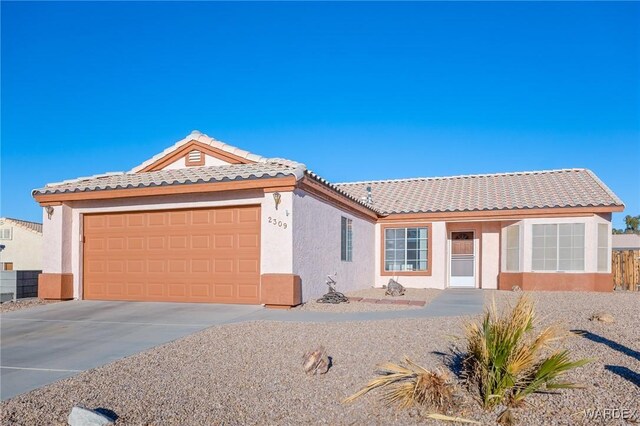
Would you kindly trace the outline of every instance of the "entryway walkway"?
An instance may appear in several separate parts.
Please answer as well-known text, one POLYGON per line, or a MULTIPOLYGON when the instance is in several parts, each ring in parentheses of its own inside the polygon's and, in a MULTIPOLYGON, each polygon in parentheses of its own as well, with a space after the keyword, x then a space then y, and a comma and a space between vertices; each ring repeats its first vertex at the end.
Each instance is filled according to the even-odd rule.
POLYGON ((304 311, 284 311, 267 309, 256 311, 235 320, 248 321, 264 320, 298 322, 334 322, 357 321, 369 321, 395 319, 418 318, 448 316, 460 316, 480 314, 483 310, 484 304, 484 291, 476 289, 447 289, 422 309, 411 309, 386 311, 364 312, 335 313, 304 311))

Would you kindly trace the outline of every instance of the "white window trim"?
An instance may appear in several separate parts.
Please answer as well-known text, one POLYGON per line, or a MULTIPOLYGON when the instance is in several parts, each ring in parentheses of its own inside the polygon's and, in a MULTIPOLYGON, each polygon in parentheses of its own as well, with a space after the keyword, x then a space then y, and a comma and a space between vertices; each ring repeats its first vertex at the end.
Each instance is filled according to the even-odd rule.
POLYGON ((597 223, 596 226, 596 272, 607 273, 611 270, 611 230, 609 224, 605 223, 597 223), (599 267, 600 259, 599 255, 602 248, 606 250, 605 270, 601 270, 599 267), (600 230, 602 226, 606 227, 605 236, 606 234, 606 246, 600 246, 600 230))
POLYGON ((13 228, 11 227, 7 227, 9 228, 4 228, 0 230, 0 240, 3 240, 8 241, 12 240, 13 234, 13 228), (8 234, 8 236, 5 236, 5 234, 8 234))
POLYGON ((504 253, 505 258, 504 265, 504 272, 521 272, 523 268, 522 261, 521 256, 522 258, 522 227, 518 223, 505 227, 504 248, 505 252, 504 253), (513 270, 509 269, 508 264, 509 246, 508 244, 509 240, 508 236, 509 230, 514 230, 512 229, 516 229, 518 233, 517 250, 517 268, 513 270))
POLYGON ((584 222, 555 222, 553 223, 535 223, 531 225, 531 271, 538 273, 583 273, 587 271, 587 262, 586 251, 587 247, 586 238, 588 227, 584 222), (583 269, 579 270, 569 269, 564 270, 559 269, 560 259, 560 249, 559 238, 560 234, 559 230, 561 225, 566 225, 571 223, 571 225, 578 224, 583 226, 583 269), (556 270, 534 269, 533 266, 533 227, 539 225, 556 225, 556 270))

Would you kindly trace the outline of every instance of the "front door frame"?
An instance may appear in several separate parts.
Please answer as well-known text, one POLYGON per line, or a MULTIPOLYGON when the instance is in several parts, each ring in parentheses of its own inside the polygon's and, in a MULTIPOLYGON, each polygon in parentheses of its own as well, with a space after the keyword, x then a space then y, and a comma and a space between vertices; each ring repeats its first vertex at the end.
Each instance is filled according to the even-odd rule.
POLYGON ((448 266, 447 280, 449 288, 462 288, 460 289, 469 288, 478 288, 478 280, 480 268, 479 267, 479 233, 477 229, 473 228, 461 228, 459 229, 448 230, 448 266), (452 285, 452 263, 453 257, 452 253, 453 243, 452 233, 463 233, 465 232, 469 232, 473 234, 473 256, 474 264, 473 269, 474 273, 473 278, 473 285, 452 285))

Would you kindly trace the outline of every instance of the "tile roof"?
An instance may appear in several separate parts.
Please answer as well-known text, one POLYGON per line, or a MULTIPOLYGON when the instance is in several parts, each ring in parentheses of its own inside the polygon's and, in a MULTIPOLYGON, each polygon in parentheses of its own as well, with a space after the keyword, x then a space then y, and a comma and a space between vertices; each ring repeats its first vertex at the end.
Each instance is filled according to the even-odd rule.
POLYGON ((452 212, 559 207, 623 206, 623 202, 590 171, 585 169, 572 169, 443 177, 388 180, 332 184, 309 169, 304 164, 281 158, 268 158, 253 154, 216 140, 197 131, 193 131, 190 135, 128 172, 108 173, 53 183, 33 191, 33 195, 202 183, 293 176, 298 180, 305 176, 322 184, 378 214, 425 212, 452 212), (252 163, 140 172, 144 168, 193 140, 198 141, 252 161, 252 163), (372 204, 367 203, 367 186, 372 188, 372 204))
POLYGON ((640 234, 613 234, 612 237, 612 249, 616 249, 620 250, 625 249, 631 249, 636 250, 640 249, 640 234))
POLYGON ((6 218, 2 217, 4 218, 0 218, 0 226, 6 222, 10 223, 16 226, 32 231, 36 233, 42 234, 42 223, 40 223, 11 218, 6 218))
POLYGON ((133 168, 130 172, 134 173, 139 171, 152 164, 156 161, 171 153, 180 147, 194 140, 237 156, 255 162, 264 162, 269 160, 267 158, 257 155, 217 140, 197 130, 193 130, 188 136, 162 151, 141 164, 133 168))
POLYGON ((444 177, 391 180, 345 183, 334 186, 363 201, 367 196, 367 187, 371 187, 372 206, 385 214, 397 213, 432 212, 453 212, 562 207, 623 206, 622 201, 590 171, 585 169, 564 169, 558 170, 444 177))
POLYGON ((32 194, 50 194, 74 192, 117 189, 136 188, 160 186, 205 183, 290 176, 296 176, 296 180, 302 177, 306 169, 304 165, 298 163, 275 160, 271 160, 267 162, 218 166, 194 167, 179 169, 144 172, 111 173, 50 184, 42 188, 34 190, 32 194))

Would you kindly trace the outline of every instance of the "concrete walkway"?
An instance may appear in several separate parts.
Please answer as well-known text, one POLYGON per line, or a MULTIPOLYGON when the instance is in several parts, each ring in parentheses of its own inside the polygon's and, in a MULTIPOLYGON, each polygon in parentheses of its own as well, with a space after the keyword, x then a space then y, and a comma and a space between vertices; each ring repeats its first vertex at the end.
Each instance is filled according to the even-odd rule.
POLYGON ((431 317, 476 315, 482 312, 484 304, 484 294, 482 290, 472 289, 447 289, 423 308, 419 309, 393 310, 387 311, 365 312, 334 313, 303 311, 285 311, 264 309, 235 320, 250 321, 264 320, 298 322, 335 322, 358 321, 369 321, 395 319, 420 318, 431 317))
POLYGON ((149 349, 186 336, 214 325, 253 321, 326 322, 365 321, 443 316, 477 315, 483 308, 483 292, 479 290, 446 290, 424 308, 391 311, 339 313, 269 310, 260 306, 176 303, 75 301, 45 305, 0 315, 1 344, 0 349, 0 396, 3 400, 79 373, 149 349))

